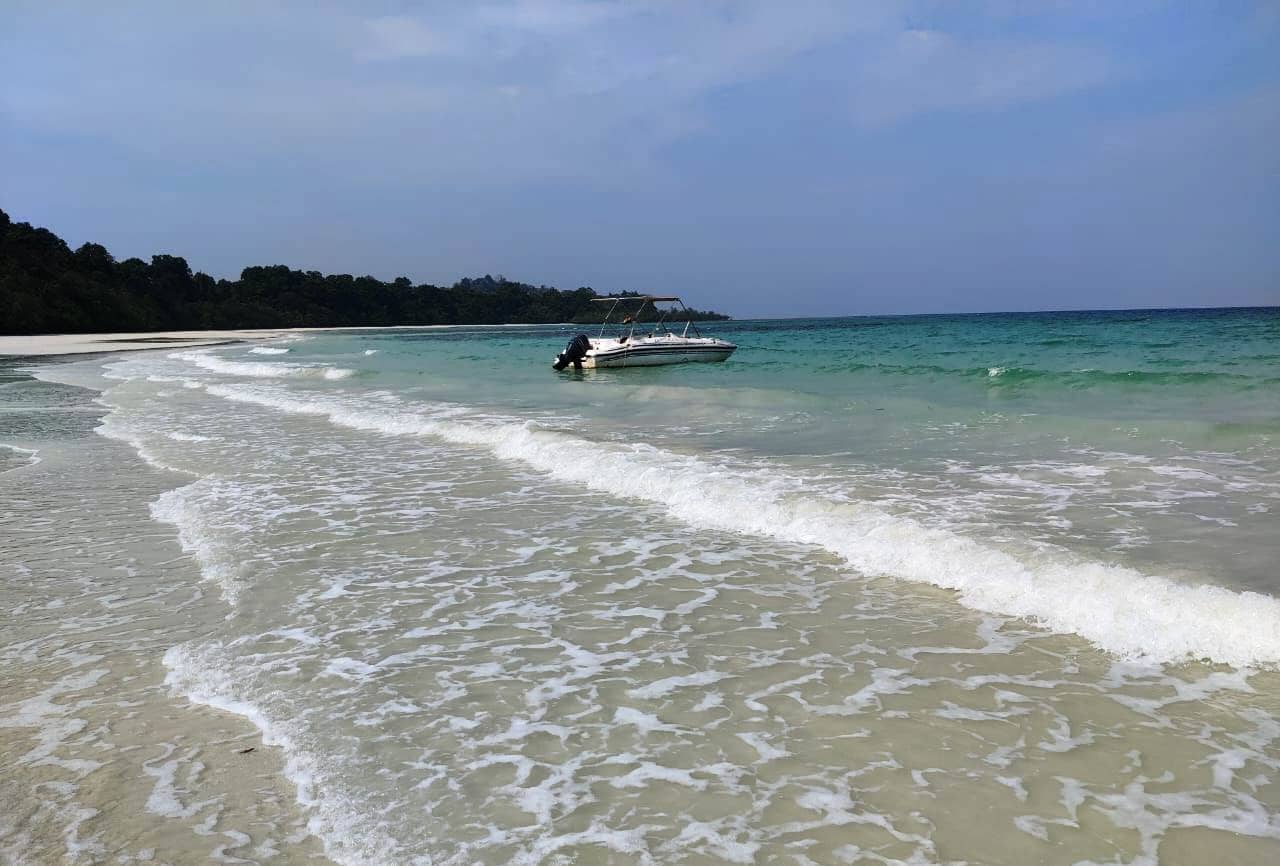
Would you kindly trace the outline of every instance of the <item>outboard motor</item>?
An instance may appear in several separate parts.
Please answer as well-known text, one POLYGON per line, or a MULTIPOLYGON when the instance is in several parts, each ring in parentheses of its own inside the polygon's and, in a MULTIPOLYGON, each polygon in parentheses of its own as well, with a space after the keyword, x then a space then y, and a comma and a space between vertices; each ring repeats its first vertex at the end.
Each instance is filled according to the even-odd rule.
POLYGON ((570 340, 563 351, 557 356, 552 368, 557 371, 562 370, 571 363, 579 370, 582 366, 582 360, 591 346, 589 339, 586 334, 579 334, 570 340))

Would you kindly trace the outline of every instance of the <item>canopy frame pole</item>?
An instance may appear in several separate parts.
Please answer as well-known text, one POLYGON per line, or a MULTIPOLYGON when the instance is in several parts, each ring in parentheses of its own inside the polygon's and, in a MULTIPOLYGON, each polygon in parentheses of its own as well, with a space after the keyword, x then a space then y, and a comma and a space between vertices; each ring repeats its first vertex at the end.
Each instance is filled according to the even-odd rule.
POLYGON ((678 299, 676 301, 687 316, 684 332, 681 336, 686 336, 690 327, 692 327, 696 337, 701 338, 702 336, 696 325, 693 322, 692 314, 682 300, 678 299))
POLYGON ((665 319, 669 316, 671 309, 664 310, 657 307, 656 302, 650 302, 654 307, 657 318, 654 324, 653 335, 657 335, 659 328, 661 328, 665 331, 669 332, 665 325, 665 319))
POLYGON ((677 303, 687 319, 680 335, 686 338, 691 328, 696 338, 704 338, 693 320, 692 313, 680 297, 676 296, 632 295, 620 295, 590 298, 591 301, 601 303, 612 302, 600 328, 599 337, 604 338, 605 330, 618 306, 625 301, 640 301, 629 323, 623 320, 620 325, 630 325, 626 337, 622 338, 624 342, 630 340, 634 335, 636 325, 646 305, 654 306, 656 318, 652 334, 656 336, 660 327, 666 332, 671 333, 665 322, 675 311, 675 307, 664 310, 656 305, 658 301, 677 303))
POLYGON ((598 337, 603 340, 604 337, 605 329, 617 306, 623 299, 620 295, 614 301, 601 324, 601 328, 598 337))

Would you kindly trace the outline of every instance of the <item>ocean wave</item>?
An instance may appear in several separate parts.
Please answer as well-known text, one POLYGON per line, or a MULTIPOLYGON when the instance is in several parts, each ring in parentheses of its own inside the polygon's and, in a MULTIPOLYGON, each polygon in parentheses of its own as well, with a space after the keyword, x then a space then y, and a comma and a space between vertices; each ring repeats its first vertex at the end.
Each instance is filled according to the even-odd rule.
POLYGON ((1086 388, 1104 385, 1141 385, 1164 386, 1220 383, 1241 386, 1251 386, 1260 383, 1252 377, 1237 374, 1206 371, 1174 372, 1141 370, 1109 371, 1094 369, 1082 369, 1067 371, 1052 371, 1021 367, 1004 367, 994 366, 981 370, 976 368, 958 371, 967 376, 979 376, 985 373, 988 378, 999 378, 1002 383, 1023 382, 1028 383, 1039 382, 1071 388, 1086 388))
POLYGON ((172 441, 195 443, 212 441, 212 437, 195 434, 190 434, 177 431, 167 431, 163 434, 172 441))
POLYGON ((687 525, 812 545, 839 556, 862 575, 884 575, 954 590, 960 603, 977 610, 1023 618, 1055 632, 1075 634, 1120 657, 1172 663, 1202 658, 1242 667, 1280 664, 1280 599, 1208 585, 1189 585, 1121 566, 1083 560, 1059 549, 1027 560, 957 533, 928 527, 869 502, 825 500, 804 492, 803 480, 766 469, 750 469, 671 452, 643 444, 625 445, 595 442, 531 423, 473 420, 431 412, 431 406, 395 411, 338 398, 302 396, 281 387, 208 385, 209 394, 289 413, 323 416, 337 425, 384 434, 437 436, 451 442, 484 447, 500 459, 521 462, 562 481, 603 493, 651 502, 687 525))
POLYGON ((355 370, 319 365, 312 365, 278 362, 246 362, 230 361, 206 352, 181 352, 168 355, 171 358, 190 362, 203 369, 219 374, 255 378, 276 378, 307 377, 334 380, 346 378, 354 374, 355 370))
POLYGON ((275 355, 288 353, 291 349, 282 347, 270 347, 260 346, 249 349, 249 354, 275 355))
POLYGON ((954 368, 937 365, 899 365, 856 362, 821 366, 820 371, 826 373, 869 373, 896 376, 910 376, 983 380, 992 385, 1029 385, 1034 384, 1071 389, 1082 389, 1106 386, 1166 386, 1216 384, 1241 388, 1263 387, 1273 384, 1274 380, 1234 373, 1203 371, 1178 372, 1147 370, 1106 371, 1095 369, 1081 369, 1066 371, 1045 370, 1027 367, 994 364, 981 367, 954 368))
POLYGON ((122 442, 130 446, 146 464, 156 469, 190 475, 197 474, 188 470, 164 462, 149 446, 149 434, 140 431, 134 423, 127 419, 112 406, 112 411, 103 417, 98 426, 94 428, 94 432, 106 438, 122 442))
POLYGON ((173 525, 177 531, 180 546, 195 559, 203 576, 218 585, 222 597, 228 604, 235 605, 244 587, 243 573, 246 563, 236 546, 222 541, 214 528, 215 516, 203 507, 203 501, 226 498, 226 491, 219 491, 219 482, 205 478, 192 484, 162 493, 150 506, 151 515, 156 521, 173 525))

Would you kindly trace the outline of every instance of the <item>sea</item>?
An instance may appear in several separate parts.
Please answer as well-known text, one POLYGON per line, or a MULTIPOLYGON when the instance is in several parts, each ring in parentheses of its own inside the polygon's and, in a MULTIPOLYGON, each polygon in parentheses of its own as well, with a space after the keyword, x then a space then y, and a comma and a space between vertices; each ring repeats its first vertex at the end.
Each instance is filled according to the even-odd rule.
POLYGON ((1280 864, 1280 308, 730 321, 697 325, 740 346, 726 363, 553 373, 551 360, 581 325, 299 331, 264 341, 63 358, 6 358, 0 364, 0 859, 12 864, 898 864, 1280 864))

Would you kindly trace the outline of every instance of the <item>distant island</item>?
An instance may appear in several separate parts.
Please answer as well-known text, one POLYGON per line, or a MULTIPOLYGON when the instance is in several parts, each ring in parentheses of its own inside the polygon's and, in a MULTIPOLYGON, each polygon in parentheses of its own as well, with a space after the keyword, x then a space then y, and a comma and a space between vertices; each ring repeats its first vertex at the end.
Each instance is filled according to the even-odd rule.
MULTIPOLYGON (((450 287, 414 283, 404 276, 387 283, 370 276, 328 275, 279 265, 246 267, 238 280, 217 279, 192 269, 181 256, 154 255, 149 263, 135 257, 117 261, 102 244, 85 243, 74 251, 52 231, 13 221, 0 209, 0 335, 301 327, 473 324, 597 323, 609 306, 590 302, 600 295, 589 286, 567 291, 488 276, 460 280, 450 287)), ((722 313, 692 310, 694 320, 728 320, 722 313)))

